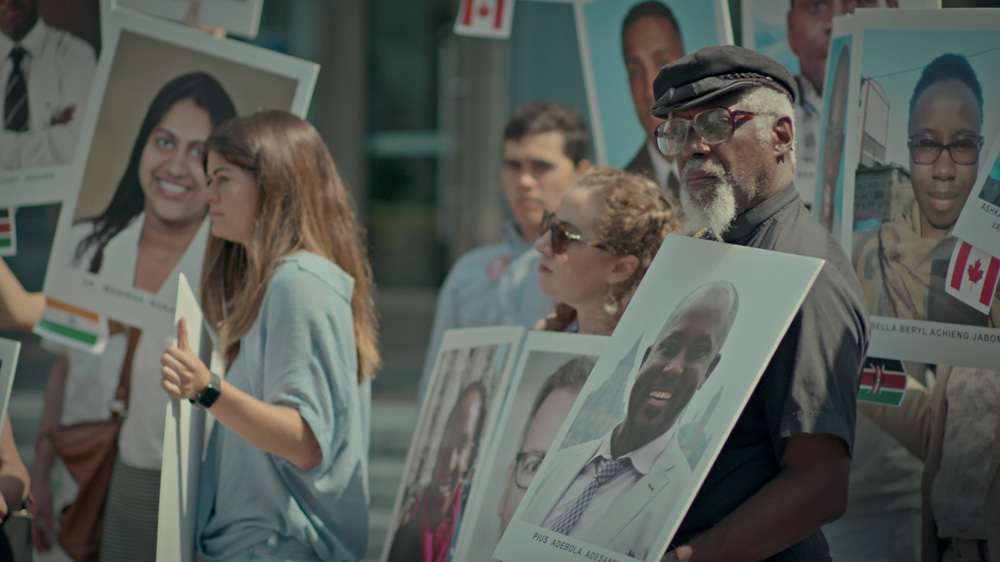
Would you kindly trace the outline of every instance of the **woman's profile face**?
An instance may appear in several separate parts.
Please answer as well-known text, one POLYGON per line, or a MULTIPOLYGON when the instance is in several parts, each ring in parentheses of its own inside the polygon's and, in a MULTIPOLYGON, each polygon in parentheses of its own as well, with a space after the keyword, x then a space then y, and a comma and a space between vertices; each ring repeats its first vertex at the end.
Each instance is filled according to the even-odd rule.
POLYGON ((261 204, 261 191, 257 181, 252 173, 228 161, 216 151, 209 151, 205 165, 209 175, 209 183, 204 191, 204 197, 208 204, 211 218, 211 231, 214 236, 249 247, 253 237, 261 204))
POLYGON ((203 169, 203 159, 204 143, 211 134, 212 126, 208 112, 189 98, 175 103, 153 129, 143 149, 138 168, 139 181, 145 197, 145 211, 166 223, 184 223, 203 220, 206 212, 206 206, 202 193, 205 186, 205 175, 203 169))
MULTIPOLYGON (((556 254, 551 245, 550 232, 540 232, 534 247, 541 253, 539 287, 557 301, 565 303, 577 309, 600 307, 606 298, 609 288, 608 275, 615 262, 615 256, 607 251, 575 241, 569 241, 564 254, 556 254)), ((598 235, 596 227, 599 214, 599 204, 591 189, 573 188, 563 197, 556 210, 556 216, 568 231, 593 242, 604 242, 598 235)))

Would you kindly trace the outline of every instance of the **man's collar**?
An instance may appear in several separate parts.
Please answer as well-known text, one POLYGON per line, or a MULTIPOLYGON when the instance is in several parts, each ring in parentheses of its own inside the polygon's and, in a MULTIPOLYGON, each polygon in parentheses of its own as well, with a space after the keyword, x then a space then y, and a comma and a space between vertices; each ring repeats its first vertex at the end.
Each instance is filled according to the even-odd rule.
POLYGON ((0 33, 0 59, 4 59, 8 56, 10 51, 15 45, 19 45, 25 49, 31 57, 36 57, 40 53, 44 45, 46 35, 48 26, 47 27, 40 16, 34 26, 20 42, 16 43, 4 34, 0 33))
MULTIPOLYGON (((628 459, 635 470, 644 475, 648 473, 656 461, 677 434, 676 421, 673 427, 655 439, 637 449, 621 455, 617 460, 628 459)), ((612 459, 611 450, 611 439, 618 427, 617 426, 604 436, 596 452, 588 460, 587 464, 601 458, 612 459)))
POLYGON ((789 204, 799 199, 794 184, 789 184, 786 188, 752 208, 737 216, 735 220, 723 234, 723 241, 730 243, 745 238, 758 226, 789 204))
POLYGON ((522 254, 530 248, 533 244, 534 240, 529 241, 524 238, 516 219, 512 218, 504 223, 502 227, 502 235, 504 240, 514 251, 515 256, 522 254))

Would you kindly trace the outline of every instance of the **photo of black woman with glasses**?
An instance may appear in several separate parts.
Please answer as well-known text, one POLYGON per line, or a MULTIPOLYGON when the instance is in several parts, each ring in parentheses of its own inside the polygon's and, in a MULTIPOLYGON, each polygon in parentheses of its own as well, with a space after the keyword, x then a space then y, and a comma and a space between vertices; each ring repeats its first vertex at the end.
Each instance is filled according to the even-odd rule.
POLYGON ((535 329, 610 336, 667 233, 683 233, 681 212, 649 177, 612 168, 596 167, 586 172, 563 197, 555 211, 544 214, 535 247, 541 255, 539 262, 539 288, 557 302, 555 312, 542 319, 535 329))
POLYGON ((994 327, 1000 310, 1000 302, 994 300, 990 315, 985 315, 946 293, 945 286, 950 258, 958 240, 951 231, 976 182, 979 158, 984 142, 981 132, 983 121, 983 91, 977 75, 965 56, 957 54, 944 54, 933 60, 923 70, 910 99, 908 141, 910 171, 914 200, 907 210, 876 227, 855 231, 853 261, 872 315, 994 327))

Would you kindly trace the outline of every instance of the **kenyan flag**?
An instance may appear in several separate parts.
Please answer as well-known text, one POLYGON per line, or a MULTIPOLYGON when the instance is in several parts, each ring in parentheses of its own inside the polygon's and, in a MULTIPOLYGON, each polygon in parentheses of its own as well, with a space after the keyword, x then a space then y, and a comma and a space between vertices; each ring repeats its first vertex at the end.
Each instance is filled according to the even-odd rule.
POLYGON ((900 361, 868 357, 862 375, 857 401, 895 406, 899 406, 902 402, 906 386, 906 375, 900 361))

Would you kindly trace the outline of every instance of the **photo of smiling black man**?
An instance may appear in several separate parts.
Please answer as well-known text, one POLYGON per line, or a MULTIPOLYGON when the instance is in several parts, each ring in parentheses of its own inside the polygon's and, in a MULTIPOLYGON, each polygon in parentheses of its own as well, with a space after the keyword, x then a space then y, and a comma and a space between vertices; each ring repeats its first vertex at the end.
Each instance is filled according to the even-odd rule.
POLYGON ((679 445, 677 422, 685 408, 719 363, 723 345, 733 325, 739 306, 736 288, 729 281, 713 281, 699 287, 685 297, 673 311, 646 352, 629 390, 624 418, 603 437, 566 448, 554 453, 523 515, 524 521, 582 541, 636 558, 645 559, 653 548, 667 518, 693 483, 691 468, 679 445))

